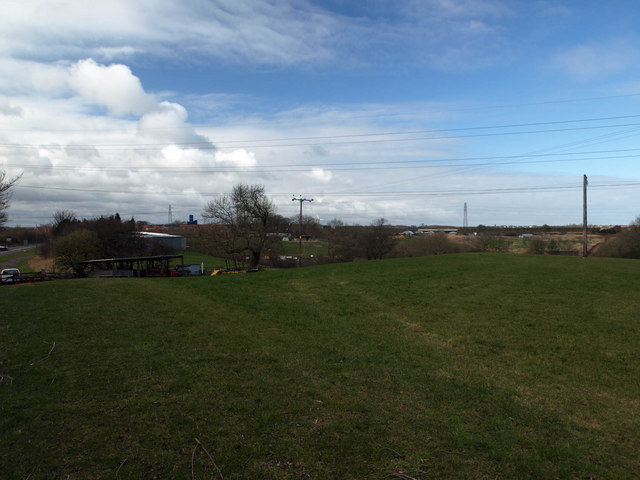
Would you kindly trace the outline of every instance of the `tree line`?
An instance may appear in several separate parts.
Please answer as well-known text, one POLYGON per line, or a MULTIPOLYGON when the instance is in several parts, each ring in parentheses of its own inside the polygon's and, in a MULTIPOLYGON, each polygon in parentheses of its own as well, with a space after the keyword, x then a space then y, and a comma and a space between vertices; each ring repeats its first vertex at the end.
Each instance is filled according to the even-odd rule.
MULTIPOLYGON (((192 250, 224 258, 230 265, 256 268, 265 262, 265 254, 269 254, 268 263, 274 266, 285 266, 299 263, 281 260, 284 252, 282 241, 283 234, 296 238, 301 230, 307 236, 321 240, 326 247, 326 255, 313 261, 338 262, 389 257, 413 256, 470 251, 505 251, 508 247, 507 237, 513 234, 513 229, 505 227, 488 227, 480 225, 474 229, 480 234, 475 240, 463 243, 453 241, 445 235, 434 235, 397 242, 398 230, 390 226, 383 217, 366 226, 348 226, 338 219, 331 220, 328 225, 322 225, 311 216, 303 217, 301 227, 299 217, 286 218, 278 214, 274 203, 268 198, 262 185, 239 184, 233 187, 232 192, 208 202, 204 207, 203 216, 209 223, 191 231, 180 232, 187 235, 192 250)), ((124 220, 117 214, 90 219, 80 219, 70 210, 60 210, 54 213, 50 240, 44 244, 43 254, 55 257, 56 267, 65 270, 78 270, 78 262, 89 259, 123 257, 172 253, 170 247, 146 242, 137 234, 139 226, 134 219, 124 220)), ((599 255, 632 258, 640 258, 640 216, 630 228, 617 234, 597 251, 599 255)), ((6 222, 11 190, 20 177, 7 180, 4 172, 0 171, 0 227, 6 222)), ((552 228, 544 225, 538 233, 551 233, 552 228)), ((570 231, 573 227, 553 227, 553 231, 564 228, 570 231)), ((24 231, 25 238, 32 238, 34 234, 24 231)), ((531 248, 529 253, 539 253, 539 249, 531 248)))
MULTIPOLYGON (((204 234, 202 247, 210 254, 224 257, 235 262, 248 259, 249 268, 258 268, 265 250, 269 252, 276 263, 282 250, 280 233, 300 232, 300 220, 290 220, 277 214, 275 204, 266 196, 263 185, 250 185, 240 184, 233 187, 232 193, 220 197, 208 203, 204 208, 203 217, 211 222, 211 226, 204 234)), ((379 219, 368 227, 345 228, 341 222, 336 220, 331 223, 331 228, 325 231, 322 226, 311 217, 303 217, 302 231, 308 235, 322 238, 328 242, 329 261, 344 261, 359 258, 375 259, 381 258, 392 249, 391 236, 393 232, 384 219, 379 219)))
POLYGON ((54 257, 56 268, 63 270, 71 270, 78 274, 82 271, 79 262, 94 259, 131 257, 143 255, 156 255, 173 252, 171 248, 162 244, 150 244, 137 235, 138 228, 135 219, 122 220, 118 213, 110 216, 102 216, 91 219, 78 219, 74 213, 68 210, 61 210, 54 213, 51 235, 51 241, 41 249, 44 255, 54 257))

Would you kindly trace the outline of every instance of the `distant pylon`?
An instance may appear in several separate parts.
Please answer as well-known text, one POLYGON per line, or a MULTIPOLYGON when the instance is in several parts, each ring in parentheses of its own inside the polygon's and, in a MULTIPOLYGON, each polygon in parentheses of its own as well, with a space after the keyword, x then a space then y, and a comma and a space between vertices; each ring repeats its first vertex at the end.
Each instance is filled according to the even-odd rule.
POLYGON ((465 201, 464 206, 463 224, 463 228, 468 228, 468 217, 467 208, 467 204, 465 201))

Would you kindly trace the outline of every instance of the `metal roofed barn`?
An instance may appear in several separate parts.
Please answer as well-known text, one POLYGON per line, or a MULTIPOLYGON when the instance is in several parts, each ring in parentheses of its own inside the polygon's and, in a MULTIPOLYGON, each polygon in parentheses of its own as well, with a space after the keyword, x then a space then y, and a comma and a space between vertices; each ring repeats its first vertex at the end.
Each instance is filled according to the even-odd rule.
POLYGON ((161 256, 131 257, 123 258, 108 258, 83 261, 78 263, 85 270, 90 270, 84 274, 91 277, 148 277, 171 276, 178 276, 177 268, 171 266, 171 261, 179 259, 179 264, 184 270, 184 262, 183 255, 163 255, 161 256))
POLYGON ((177 250, 183 250, 187 248, 186 238, 182 236, 178 235, 174 235, 162 233, 148 232, 138 232, 138 235, 150 243, 162 243, 167 245, 177 250))

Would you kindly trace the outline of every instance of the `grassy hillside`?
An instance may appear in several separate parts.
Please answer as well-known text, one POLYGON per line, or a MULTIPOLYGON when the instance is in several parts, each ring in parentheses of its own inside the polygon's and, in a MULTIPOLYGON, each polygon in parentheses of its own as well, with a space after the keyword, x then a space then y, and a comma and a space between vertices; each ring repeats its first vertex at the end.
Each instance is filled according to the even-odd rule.
POLYGON ((477 478, 637 478, 640 474, 640 355, 640 262, 559 257, 469 254, 346 264, 253 274, 192 278, 70 280, 0 288, 0 470, 6 478, 120 478, 207 479, 216 478, 402 478, 406 479, 477 478))

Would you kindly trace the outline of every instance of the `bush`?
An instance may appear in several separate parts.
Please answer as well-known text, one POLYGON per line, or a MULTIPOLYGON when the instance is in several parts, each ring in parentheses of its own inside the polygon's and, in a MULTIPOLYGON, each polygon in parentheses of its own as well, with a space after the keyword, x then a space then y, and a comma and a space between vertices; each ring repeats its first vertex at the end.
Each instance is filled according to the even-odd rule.
POLYGON ((640 226, 634 226, 617 234, 614 238, 609 241, 602 246, 596 255, 606 257, 632 258, 639 259, 640 257, 640 226))
POLYGON ((507 252, 509 249, 509 240, 503 237, 490 235, 485 236, 480 236, 476 237, 475 244, 476 249, 480 251, 487 252, 507 252))
POLYGON ((72 271, 77 274, 81 274, 83 269, 77 263, 94 258, 99 249, 99 243, 97 234, 89 230, 77 230, 69 234, 55 240, 53 246, 53 250, 56 268, 65 271, 72 271))
POLYGON ((432 235, 426 235, 413 238, 399 242, 393 249, 390 255, 392 257, 414 257, 436 255, 451 253, 459 253, 465 250, 461 245, 453 241, 444 234, 434 234, 432 235))
POLYGON ((543 239, 538 237, 535 237, 530 240, 527 250, 527 253, 534 254, 543 254, 547 251, 547 247, 546 243, 543 239))

